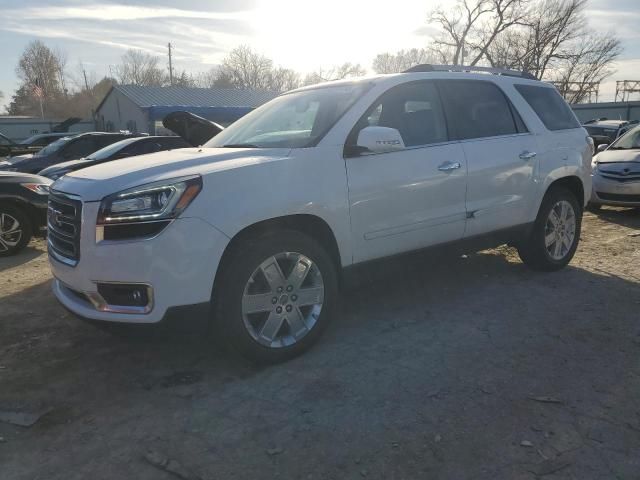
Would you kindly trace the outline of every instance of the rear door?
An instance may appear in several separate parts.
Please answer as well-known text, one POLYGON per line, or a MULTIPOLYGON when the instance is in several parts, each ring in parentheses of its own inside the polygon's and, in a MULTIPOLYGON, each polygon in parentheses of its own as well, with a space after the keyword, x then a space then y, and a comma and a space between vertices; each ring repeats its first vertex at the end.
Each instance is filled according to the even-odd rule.
POLYGON ((354 260, 358 262, 459 239, 464 233, 465 219, 466 164, 460 143, 450 141, 438 91, 433 82, 422 81, 403 84, 390 89, 371 106, 351 132, 346 145, 354 145, 360 130, 368 126, 381 126, 398 129, 403 139, 406 149, 387 153, 367 153, 345 159, 348 177, 350 210, 354 250, 354 260))
POLYGON ((498 85, 490 81, 454 80, 438 82, 454 138, 461 142, 468 168, 466 207, 468 217, 465 238, 526 223, 531 199, 535 192, 534 176, 537 166, 537 144, 534 135, 530 134, 516 110, 498 85))

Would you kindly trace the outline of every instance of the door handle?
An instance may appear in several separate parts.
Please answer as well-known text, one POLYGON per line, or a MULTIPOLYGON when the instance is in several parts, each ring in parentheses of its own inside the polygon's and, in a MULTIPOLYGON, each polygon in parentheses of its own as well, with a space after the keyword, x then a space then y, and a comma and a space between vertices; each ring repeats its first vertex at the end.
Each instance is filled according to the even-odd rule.
POLYGON ((438 170, 444 172, 450 172, 454 170, 459 169, 461 168, 461 164, 458 162, 446 162, 438 166, 438 170))
POLYGON ((534 158, 538 155, 537 154, 536 152, 531 152, 524 150, 519 156, 519 158, 526 161, 534 158))

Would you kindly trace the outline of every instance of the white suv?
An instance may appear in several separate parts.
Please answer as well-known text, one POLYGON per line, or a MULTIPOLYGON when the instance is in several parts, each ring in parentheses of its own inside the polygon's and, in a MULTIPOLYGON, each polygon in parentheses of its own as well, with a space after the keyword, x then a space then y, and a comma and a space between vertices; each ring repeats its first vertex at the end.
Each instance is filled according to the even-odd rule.
POLYGON ((515 244, 523 261, 538 270, 557 270, 570 262, 578 244, 583 208, 591 193, 591 147, 584 129, 555 89, 518 72, 491 70, 478 73, 425 65, 400 74, 322 84, 286 93, 242 118, 200 148, 163 152, 99 165, 67 174, 52 186, 49 207, 49 248, 55 295, 70 311, 89 319, 112 322, 157 323, 175 308, 209 303, 220 335, 246 356, 261 361, 279 361, 300 353, 315 342, 334 313, 338 297, 340 273, 344 267, 404 252, 463 240, 483 245, 515 244))

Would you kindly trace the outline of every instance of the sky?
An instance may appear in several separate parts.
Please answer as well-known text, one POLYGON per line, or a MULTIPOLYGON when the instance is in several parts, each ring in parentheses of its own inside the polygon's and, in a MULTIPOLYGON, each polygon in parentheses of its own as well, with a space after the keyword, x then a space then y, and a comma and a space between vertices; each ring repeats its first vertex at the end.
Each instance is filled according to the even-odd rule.
MULTIPOLYGON (((427 21, 428 14, 435 6, 452 4, 455 0, 206 0, 51 0, 0 0, 0 59, 0 89, 4 94, 0 107, 7 104, 19 81, 14 71, 20 55, 30 41, 38 38, 50 47, 66 52, 68 69, 77 82, 81 80, 82 67, 96 79, 108 74, 128 48, 135 48, 166 57, 168 41, 172 43, 175 69, 193 72, 206 71, 220 63, 225 54, 238 45, 246 44, 274 60, 276 64, 305 73, 345 62, 359 63, 370 69, 375 54, 427 46, 434 29, 427 21)), ((601 100, 613 100, 616 80, 640 80, 640 0, 589 0, 587 16, 590 27, 602 32, 614 32, 622 41, 624 53, 616 65, 617 72, 601 86, 601 100)))

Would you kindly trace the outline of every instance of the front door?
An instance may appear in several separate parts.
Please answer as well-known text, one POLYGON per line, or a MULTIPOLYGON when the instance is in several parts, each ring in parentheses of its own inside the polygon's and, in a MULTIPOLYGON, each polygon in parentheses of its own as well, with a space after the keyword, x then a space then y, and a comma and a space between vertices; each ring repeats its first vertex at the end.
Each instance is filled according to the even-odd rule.
POLYGON ((403 139, 406 149, 389 153, 367 154, 346 158, 351 221, 354 250, 354 261, 358 262, 417 249, 462 238, 465 225, 466 163, 461 143, 450 141, 439 95, 433 82, 421 81, 408 83, 392 88, 375 102, 353 130, 347 143, 354 144, 360 130, 368 126, 381 126, 398 129, 403 139))

